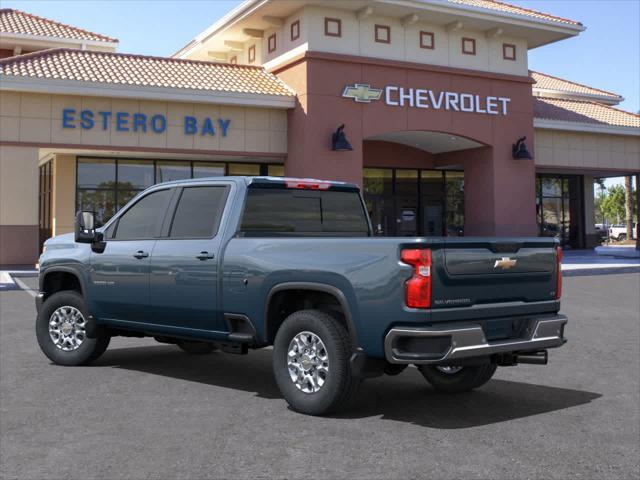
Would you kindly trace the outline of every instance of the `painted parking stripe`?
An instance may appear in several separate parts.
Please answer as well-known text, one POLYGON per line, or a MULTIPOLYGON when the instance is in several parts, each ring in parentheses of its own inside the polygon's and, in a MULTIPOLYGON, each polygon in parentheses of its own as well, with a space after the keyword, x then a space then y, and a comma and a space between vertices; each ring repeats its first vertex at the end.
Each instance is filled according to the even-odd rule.
POLYGON ((19 278, 14 278, 15 283, 23 290, 27 293, 33 297, 36 297, 37 293, 30 287, 19 278))

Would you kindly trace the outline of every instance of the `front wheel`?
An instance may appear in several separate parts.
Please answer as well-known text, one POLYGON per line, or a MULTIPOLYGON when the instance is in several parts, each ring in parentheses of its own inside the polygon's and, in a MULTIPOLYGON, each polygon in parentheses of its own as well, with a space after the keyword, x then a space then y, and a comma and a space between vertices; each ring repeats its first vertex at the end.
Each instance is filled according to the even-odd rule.
POLYGON ((436 390, 448 393, 455 393, 466 392, 479 387, 488 382, 492 378, 497 368, 497 364, 488 363, 476 366, 432 366, 424 365, 418 367, 423 376, 432 386, 436 390))
POLYGON ((359 381, 352 377, 350 366, 351 344, 347 331, 341 323, 332 316, 324 312, 316 310, 302 310, 288 316, 277 332, 273 349, 273 366, 275 379, 282 394, 292 409, 301 413, 312 415, 323 415, 336 411, 354 397, 359 381))
POLYGON ((74 291, 60 291, 49 296, 42 306, 36 320, 36 335, 38 343, 42 351, 50 360, 59 365, 74 366, 87 364, 95 360, 102 355, 107 348, 111 338, 105 334, 95 338, 88 338, 86 334, 86 324, 88 316, 84 300, 80 294, 74 291))

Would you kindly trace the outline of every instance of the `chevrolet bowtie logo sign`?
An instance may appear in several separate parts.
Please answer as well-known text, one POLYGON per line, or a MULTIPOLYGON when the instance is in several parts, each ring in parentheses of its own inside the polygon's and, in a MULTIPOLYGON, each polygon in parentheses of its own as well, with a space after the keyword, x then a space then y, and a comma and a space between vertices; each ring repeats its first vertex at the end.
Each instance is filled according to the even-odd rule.
POLYGON ((503 257, 499 260, 495 260, 494 268, 509 269, 515 266, 517 262, 517 260, 513 260, 508 257, 503 257))
POLYGON ((357 103, 371 103, 371 101, 376 101, 380 99, 382 95, 382 89, 371 88, 370 84, 356 84, 352 86, 346 86, 343 92, 342 96, 345 98, 350 98, 354 99, 357 103))

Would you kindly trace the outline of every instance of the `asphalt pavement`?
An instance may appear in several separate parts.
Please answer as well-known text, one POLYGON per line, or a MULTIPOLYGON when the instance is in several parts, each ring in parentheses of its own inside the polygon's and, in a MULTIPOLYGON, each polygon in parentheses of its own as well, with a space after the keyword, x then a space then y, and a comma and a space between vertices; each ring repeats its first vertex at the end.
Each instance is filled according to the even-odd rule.
MULTIPOLYGON (((327 418, 307 417, 291 411, 280 396, 271 372, 271 350, 253 351, 245 356, 217 353, 198 358, 148 339, 114 339, 107 353, 91 367, 53 366, 38 349, 34 333, 35 310, 32 297, 25 290, 0 291, 0 478, 61 479, 275 478, 457 478, 507 479, 534 478, 638 478, 640 426, 640 277, 639 273, 565 277, 563 311, 570 318, 566 332, 570 343, 550 353, 549 366, 526 365, 500 368, 492 381, 474 393, 444 395, 432 391, 414 367, 397 376, 365 381, 356 403, 343 413, 327 418)), ((35 287, 35 278, 21 278, 24 285, 35 287)))

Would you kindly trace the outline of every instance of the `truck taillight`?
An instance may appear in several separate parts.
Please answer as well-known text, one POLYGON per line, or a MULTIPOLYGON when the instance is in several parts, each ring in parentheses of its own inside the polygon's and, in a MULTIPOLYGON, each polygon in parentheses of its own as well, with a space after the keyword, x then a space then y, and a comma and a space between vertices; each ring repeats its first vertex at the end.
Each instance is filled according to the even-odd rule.
POLYGON ((560 299, 562 292, 562 277, 561 266, 563 255, 562 248, 558 246, 556 249, 557 274, 557 282, 556 295, 556 299, 560 299))
POLYGON ((402 262, 414 266, 414 271, 413 276, 406 282, 405 287, 406 305, 411 308, 429 308, 431 305, 431 273, 432 257, 430 249, 406 249, 401 251, 401 258, 402 262))

